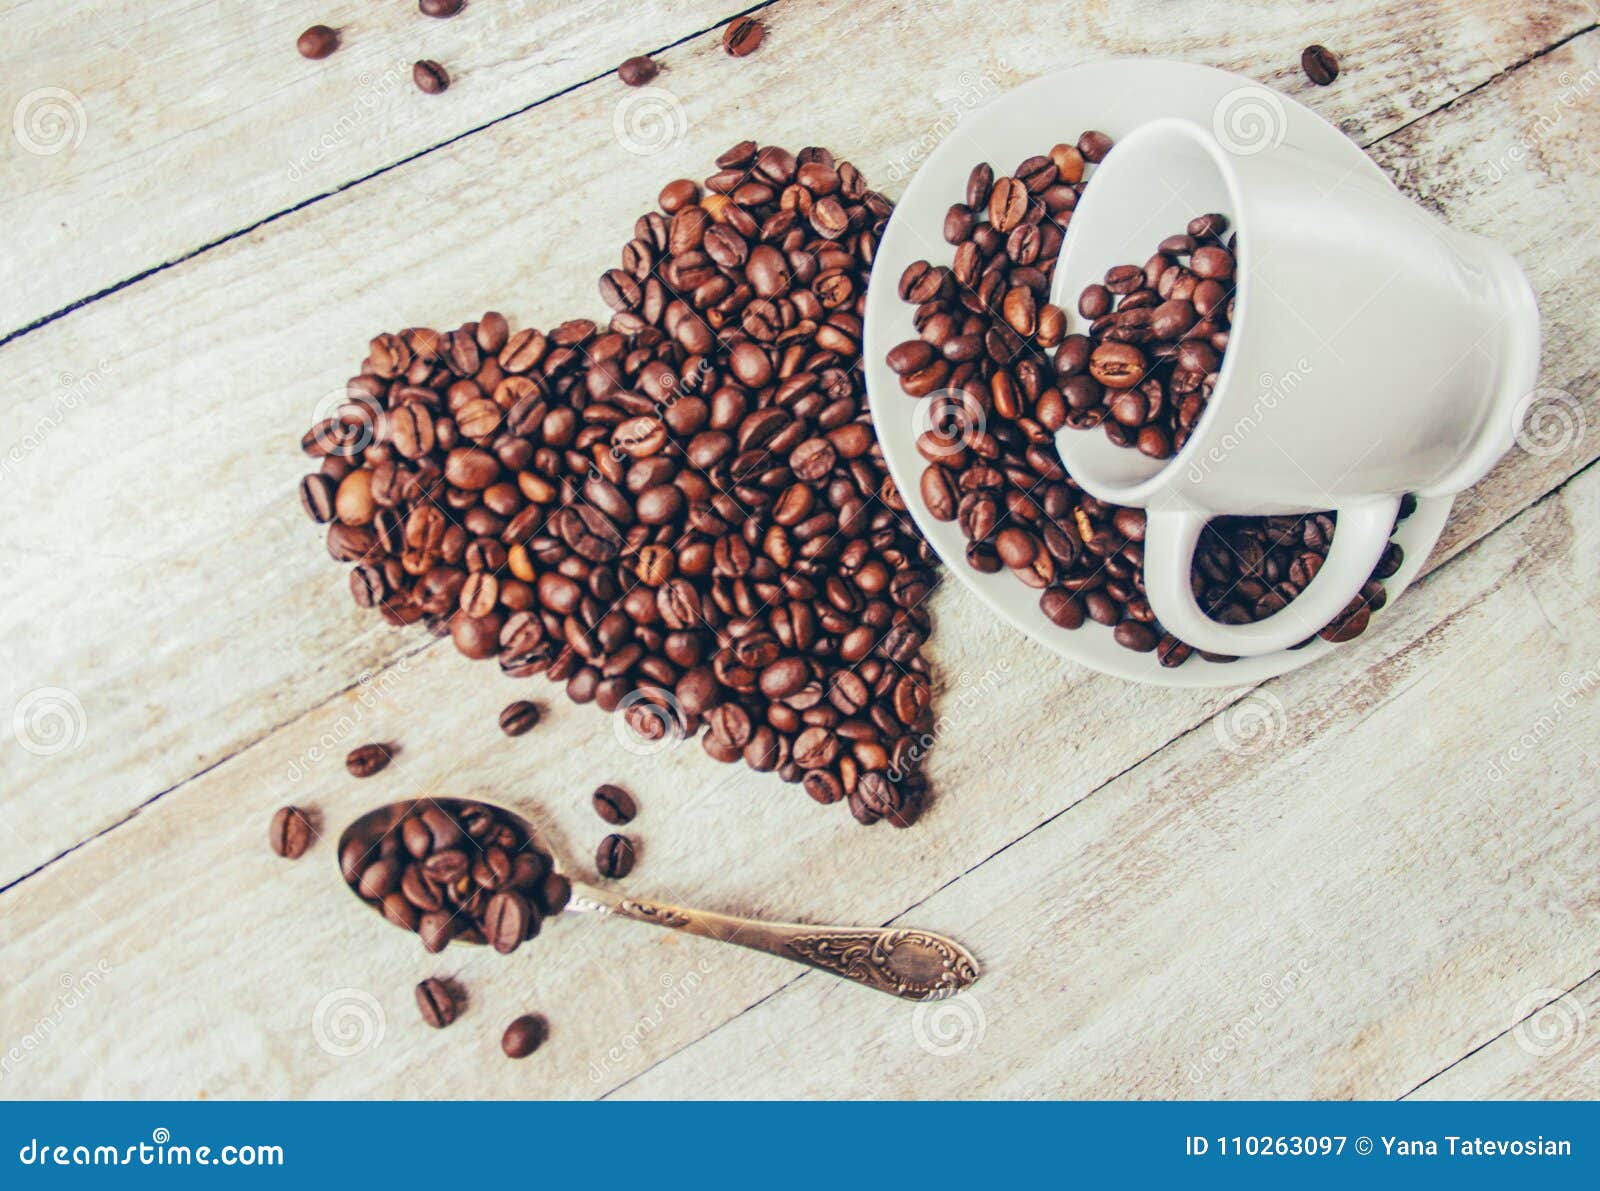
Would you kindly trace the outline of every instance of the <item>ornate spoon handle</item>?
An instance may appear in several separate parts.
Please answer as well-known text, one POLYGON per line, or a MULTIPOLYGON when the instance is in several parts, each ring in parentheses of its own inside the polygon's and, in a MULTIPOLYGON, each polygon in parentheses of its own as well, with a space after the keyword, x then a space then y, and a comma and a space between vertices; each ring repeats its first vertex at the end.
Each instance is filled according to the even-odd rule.
POLYGON ((932 1000, 950 996, 972 985, 980 975, 977 961, 964 947, 944 936, 912 928, 819 926, 765 922, 675 906, 574 883, 569 910, 626 918, 742 946, 804 964, 883 992, 913 1000, 932 1000))

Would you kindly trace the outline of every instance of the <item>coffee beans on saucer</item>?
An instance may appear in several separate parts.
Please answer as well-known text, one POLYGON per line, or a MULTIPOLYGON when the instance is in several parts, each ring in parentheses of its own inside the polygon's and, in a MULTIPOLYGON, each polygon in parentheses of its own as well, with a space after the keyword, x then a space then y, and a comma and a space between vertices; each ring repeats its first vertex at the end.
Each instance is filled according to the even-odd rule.
MULTIPOLYGON (((1066 474, 1053 439, 1065 427, 1114 424, 1113 437, 1162 459, 1176 451, 1202 409, 1207 383, 1226 348, 1233 262, 1220 216, 1201 216, 1143 265, 1119 266, 1079 300, 1088 333, 1068 333, 1069 315, 1047 301, 1054 269, 1072 212, 1112 142, 1104 133, 1088 131, 1020 162, 1005 176, 983 162, 971 169, 964 192, 945 214, 942 231, 953 252, 949 265, 916 260, 899 277, 899 295, 914 308, 915 337, 891 348, 886 361, 907 396, 926 401, 927 427, 915 444, 925 462, 918 493, 933 518, 956 522, 967 541, 966 564, 983 573, 1007 572, 1039 593, 1039 608, 1054 625, 1072 631, 1091 621, 1106 626, 1124 649, 1154 653, 1164 667, 1182 665, 1195 651, 1161 628, 1143 592, 1144 513, 1090 497, 1066 474), (1153 358, 1162 389, 1143 388, 1153 358)), ((1309 518, 1217 519, 1202 534, 1193 574, 1201 605, 1221 621, 1237 623, 1263 619, 1298 594, 1327 553, 1334 517, 1322 513, 1309 518)), ((1344 640, 1359 633, 1383 598, 1381 580, 1400 567, 1401 548, 1391 543, 1366 590, 1325 632, 1344 640)))

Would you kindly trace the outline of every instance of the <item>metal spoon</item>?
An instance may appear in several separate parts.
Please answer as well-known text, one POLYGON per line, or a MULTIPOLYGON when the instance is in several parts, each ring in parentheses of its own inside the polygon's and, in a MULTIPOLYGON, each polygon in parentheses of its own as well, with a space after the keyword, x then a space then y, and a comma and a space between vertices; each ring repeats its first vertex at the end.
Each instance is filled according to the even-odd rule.
MULTIPOLYGON (((551 859, 556 871, 571 881, 572 893, 566 911, 631 919, 760 951, 801 963, 872 988, 911 1000, 933 1000, 951 996, 975 983, 980 972, 977 962, 964 947, 944 936, 912 928, 819 926, 761 921, 687 908, 617 893, 571 879, 571 870, 541 839, 524 818, 499 806, 476 800, 430 798, 387 804, 361 816, 342 832, 336 853, 341 858, 353 840, 365 851, 376 849, 382 837, 395 829, 418 802, 438 807, 457 816, 468 806, 483 806, 499 814, 551 859)), ((480 939, 460 937, 458 942, 475 943, 480 939)), ((363 904, 379 909, 361 897, 363 904)))

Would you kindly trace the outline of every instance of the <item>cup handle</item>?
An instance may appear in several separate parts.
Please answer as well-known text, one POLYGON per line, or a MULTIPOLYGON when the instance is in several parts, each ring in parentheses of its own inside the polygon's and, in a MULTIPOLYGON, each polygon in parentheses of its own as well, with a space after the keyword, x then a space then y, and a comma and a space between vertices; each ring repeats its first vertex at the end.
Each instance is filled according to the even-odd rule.
POLYGON ((1193 557, 1201 532, 1213 514, 1192 510, 1153 510, 1148 513, 1144 546, 1146 594, 1155 616, 1168 633, 1205 652, 1241 657, 1256 656, 1286 649, 1314 635, 1334 619, 1367 582, 1389 542, 1399 505, 1399 497, 1382 497, 1339 508, 1337 526, 1329 552, 1313 581, 1282 610, 1260 621, 1242 625, 1223 624, 1206 615, 1195 598, 1191 582, 1193 557))

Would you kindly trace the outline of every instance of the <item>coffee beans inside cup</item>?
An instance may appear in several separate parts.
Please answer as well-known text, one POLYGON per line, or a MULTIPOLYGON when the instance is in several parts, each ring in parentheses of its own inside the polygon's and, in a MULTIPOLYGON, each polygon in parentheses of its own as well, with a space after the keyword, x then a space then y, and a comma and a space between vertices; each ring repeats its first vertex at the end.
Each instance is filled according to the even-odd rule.
POLYGON ((1228 222, 1222 214, 1203 214, 1189 221, 1186 231, 1165 238, 1143 266, 1124 264, 1107 269, 1103 283, 1087 285, 1078 298, 1078 312, 1087 322, 1086 334, 1068 336, 1055 353, 1056 372, 1068 407, 1064 425, 1077 430, 1101 426, 1111 442, 1157 459, 1167 459, 1183 447, 1204 410, 1228 344, 1234 301, 1235 244, 1222 241, 1228 222))
MULTIPOLYGON (((1195 651, 1161 629, 1143 593, 1144 512, 1110 505, 1087 495, 1065 471, 1053 438, 1077 414, 1081 424, 1106 422, 1107 385, 1090 371, 1096 345, 1152 334, 1144 321, 1178 292, 1192 307, 1202 281, 1222 281, 1222 223, 1206 216, 1171 242, 1146 264, 1114 270, 1083 312, 1099 335, 1068 334, 1069 314, 1047 302, 1051 280, 1073 209, 1112 142, 1104 133, 1091 131, 1020 162, 1010 174, 998 177, 987 162, 972 168, 963 195, 946 213, 942 234, 954 251, 949 265, 916 260, 899 278, 899 295, 914 308, 915 337, 891 348, 886 361, 906 395, 924 402, 925 425, 915 444, 926 462, 918 492, 932 518, 956 522, 967 540, 966 563, 983 574, 1004 571, 1039 592, 1039 607, 1054 625, 1072 631, 1090 620, 1110 628, 1117 643, 1133 651, 1156 653, 1162 666, 1181 666, 1195 651), (1146 293, 1113 309, 1112 301, 1146 293)), ((1194 578, 1203 606, 1222 621, 1263 619, 1298 594, 1327 553, 1334 518, 1320 514, 1308 518, 1218 519, 1207 528, 1197 551, 1194 578)), ((1170 386, 1159 409, 1147 390, 1143 407, 1124 410, 1130 444, 1155 422, 1145 447, 1164 457, 1184 431, 1184 391, 1172 403, 1170 386)), ((1359 633, 1383 598, 1381 580, 1399 568, 1401 549, 1391 543, 1365 593, 1322 634, 1342 641, 1359 633)), ((1163 368, 1178 373, 1184 310, 1169 307, 1162 317, 1161 352, 1163 368)), ((1211 312, 1198 344, 1219 357, 1227 336, 1209 285, 1201 299, 1211 312)), ((1201 393, 1213 362, 1192 348, 1180 389, 1201 393)), ((1099 369, 1106 382, 1139 376, 1127 360, 1108 355, 1099 369)), ((1188 426, 1200 410, 1191 400, 1188 426)))

